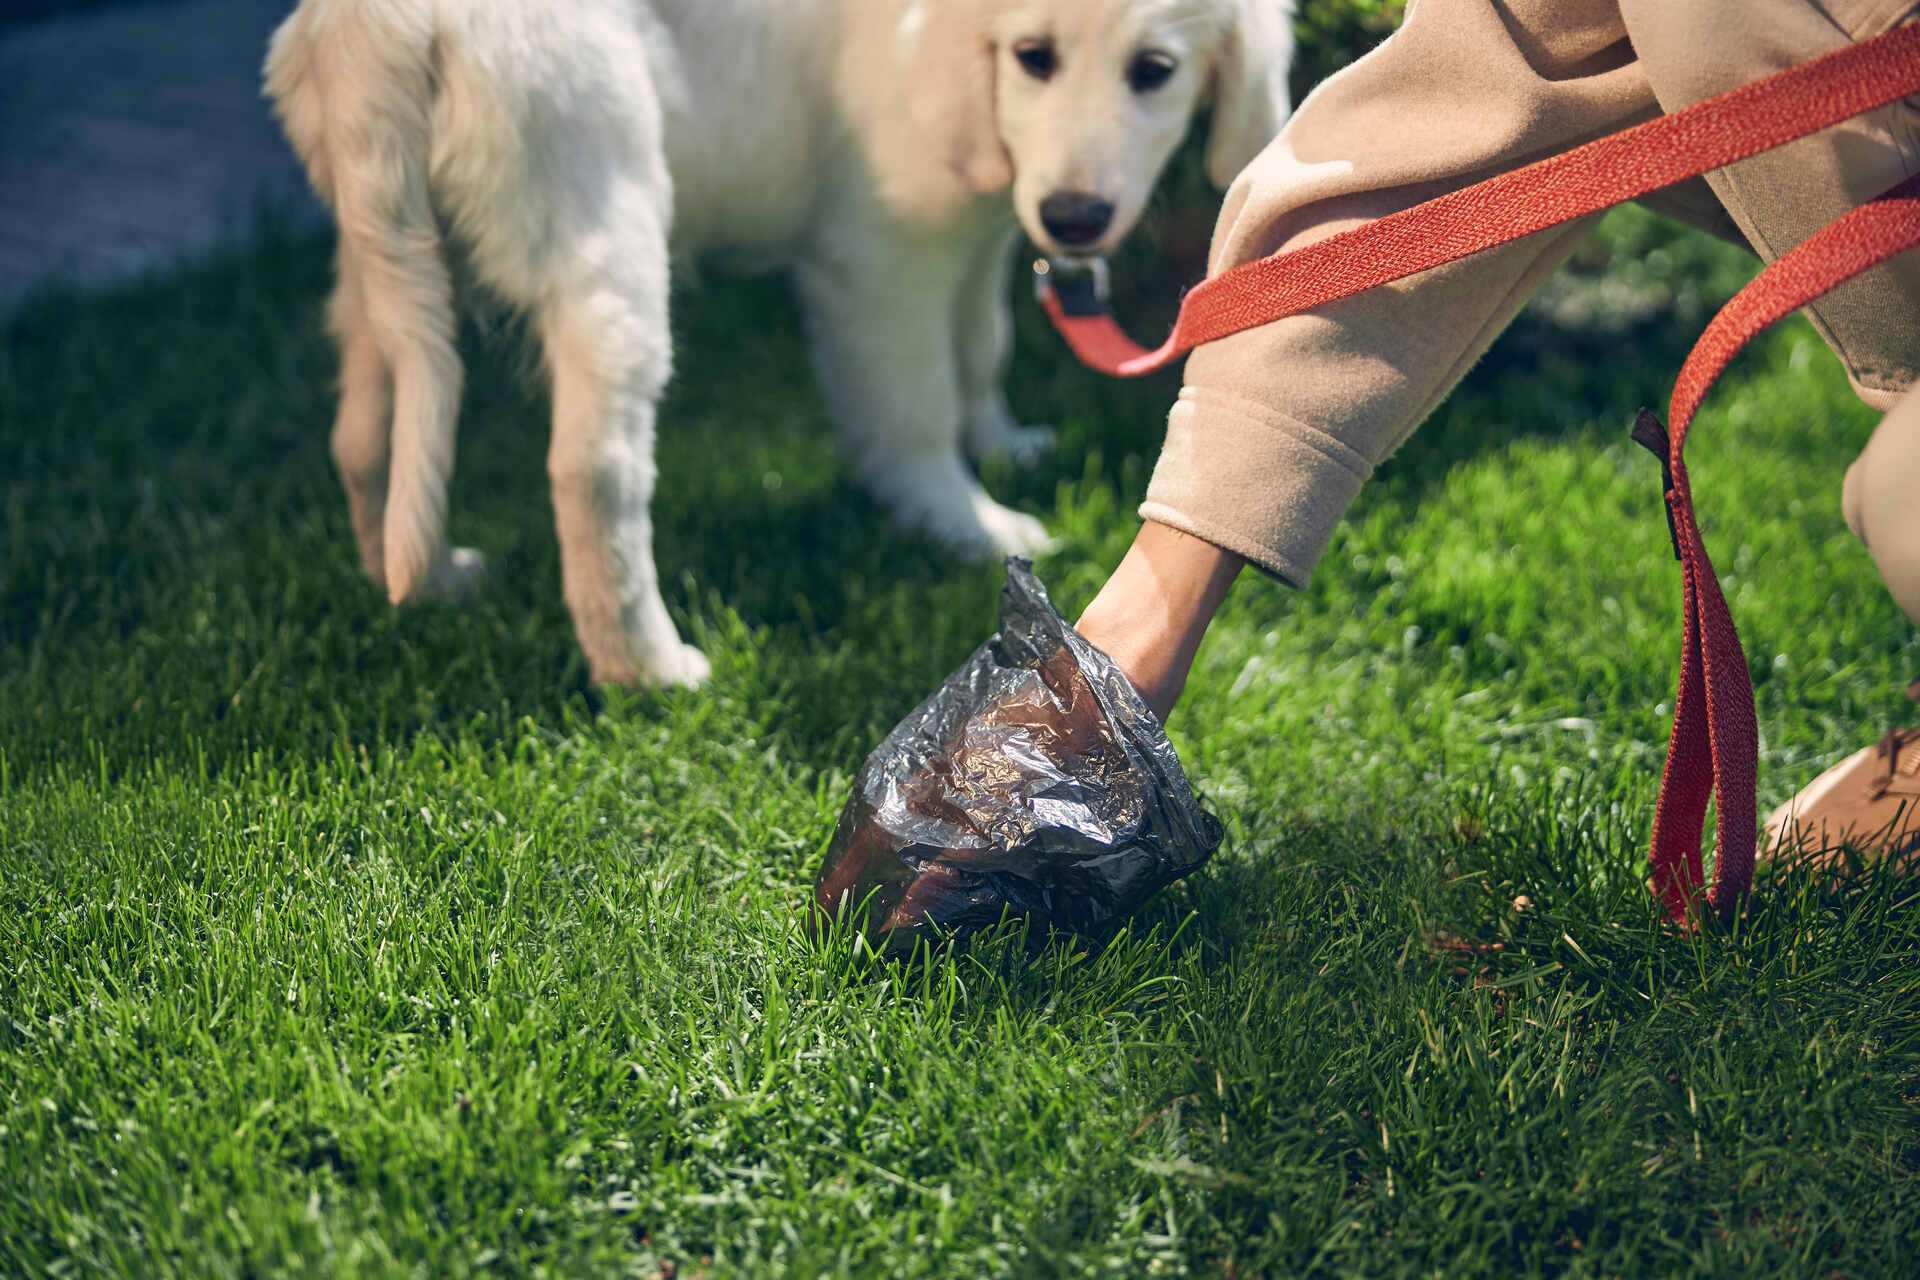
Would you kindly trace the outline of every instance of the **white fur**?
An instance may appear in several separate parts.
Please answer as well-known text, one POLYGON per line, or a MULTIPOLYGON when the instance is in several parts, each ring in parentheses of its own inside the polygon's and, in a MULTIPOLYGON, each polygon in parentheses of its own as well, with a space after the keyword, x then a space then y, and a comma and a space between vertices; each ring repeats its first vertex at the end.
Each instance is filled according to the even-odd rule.
POLYGON ((332 443, 364 563, 396 603, 461 591, 481 570, 479 553, 446 546, 444 527, 461 380, 443 235, 463 247, 482 283, 531 314, 552 382, 551 479, 567 601, 596 681, 699 683, 708 662, 678 638, 659 594, 649 519, 654 408, 670 373, 669 261, 716 252, 792 270, 807 318, 815 363, 843 446, 868 488, 899 518, 964 549, 1029 552, 1047 541, 1041 523, 989 499, 962 457, 1034 452, 1036 437, 1013 422, 1000 388, 1010 341, 1007 276, 1017 229, 1056 252, 1037 210, 1049 193, 1092 192, 1116 206, 1111 228, 1084 252, 1105 252, 1130 228, 1196 104, 1211 91, 1215 120, 1208 172, 1222 184, 1272 136, 1287 112, 1288 0, 525 0, 305 0, 276 33, 266 64, 267 93, 340 230, 331 321, 342 351, 341 395, 332 443), (1145 46, 1178 60, 1166 85, 1144 94, 1127 85, 1125 66, 1145 46), (1015 50, 1037 38, 1052 41, 1060 66, 1044 83, 1022 68, 1015 50))

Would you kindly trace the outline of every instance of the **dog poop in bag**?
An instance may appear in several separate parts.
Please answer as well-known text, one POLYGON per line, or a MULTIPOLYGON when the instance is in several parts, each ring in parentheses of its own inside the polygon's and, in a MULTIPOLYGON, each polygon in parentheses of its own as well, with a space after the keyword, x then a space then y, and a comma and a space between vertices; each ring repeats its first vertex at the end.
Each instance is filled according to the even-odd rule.
POLYGON ((1221 841, 1222 827, 1199 803, 1157 718, 1113 662, 1066 624, 1025 560, 1009 557, 1000 603, 1000 630, 890 733, 866 761, 835 830, 814 894, 817 913, 854 912, 871 940, 893 954, 909 952, 915 942, 1023 916, 1046 929, 1086 933, 1132 910, 1163 886, 1199 868, 1221 841))

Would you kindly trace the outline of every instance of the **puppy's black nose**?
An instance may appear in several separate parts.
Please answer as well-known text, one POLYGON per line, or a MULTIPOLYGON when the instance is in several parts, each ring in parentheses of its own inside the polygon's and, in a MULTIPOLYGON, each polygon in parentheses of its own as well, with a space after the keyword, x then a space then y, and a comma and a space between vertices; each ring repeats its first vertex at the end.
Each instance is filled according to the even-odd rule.
POLYGON ((1075 192, 1051 194, 1040 203, 1039 212, 1042 225, 1051 236, 1063 245, 1075 246, 1088 244, 1099 239, 1111 223, 1114 207, 1111 202, 1091 194, 1075 192))

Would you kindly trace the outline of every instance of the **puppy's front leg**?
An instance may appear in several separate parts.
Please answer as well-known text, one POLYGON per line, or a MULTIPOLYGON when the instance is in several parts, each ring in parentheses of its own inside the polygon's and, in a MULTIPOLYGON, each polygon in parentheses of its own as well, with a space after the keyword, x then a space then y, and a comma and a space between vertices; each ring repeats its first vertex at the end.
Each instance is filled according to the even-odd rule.
POLYGON ((964 440, 966 452, 976 465, 1004 456, 1020 466, 1031 465, 1052 449, 1056 434, 1051 427, 1020 425, 1009 407, 1003 389, 1012 346, 1012 317, 1008 298, 1014 245, 1021 235, 1016 225, 986 237, 972 267, 960 281, 957 299, 957 348, 964 409, 964 440))
POLYGON ((698 685, 711 673, 706 656, 681 641, 661 597, 654 558, 649 507, 656 473, 653 454, 656 405, 669 371, 664 250, 658 255, 658 288, 608 289, 562 297, 544 310, 540 325, 552 382, 553 432, 548 465, 561 554, 564 592, 594 682, 698 685))
POLYGON ((800 263, 795 274, 808 319, 813 359, 842 443, 867 488, 903 525, 923 529, 954 548, 971 554, 1035 554, 1051 545, 1044 526, 1034 518, 998 504, 987 495, 960 455, 963 403, 954 304, 969 257, 934 237, 914 241, 869 231, 841 253, 800 263))

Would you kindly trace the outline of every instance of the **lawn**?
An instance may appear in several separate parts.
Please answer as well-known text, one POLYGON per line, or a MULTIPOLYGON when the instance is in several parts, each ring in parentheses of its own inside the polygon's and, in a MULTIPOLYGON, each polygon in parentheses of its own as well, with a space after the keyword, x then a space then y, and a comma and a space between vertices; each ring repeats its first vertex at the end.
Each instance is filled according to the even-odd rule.
MULTIPOLYGON (((855 768, 884 731, 991 630, 999 573, 888 530, 835 455, 784 289, 715 277, 679 301, 680 374, 663 417, 656 522, 670 606, 716 666, 706 690, 632 694, 589 687, 564 610, 543 472, 544 396, 511 324, 475 328, 452 531, 494 555, 492 581, 470 608, 393 611, 359 576, 326 449, 332 358, 319 321, 329 255, 324 238, 275 237, 257 251, 97 298, 44 297, 10 324, 0 364, 0 1273, 23 1274, 1221 1275, 1445 1272, 1909 1274, 1920 1212, 1920 922, 1906 884, 1872 873, 1842 887, 1776 877, 1734 929, 1687 937, 1659 926, 1642 867, 1677 664, 1679 589, 1651 459, 1626 438, 1634 409, 1663 402, 1691 334, 1751 268, 1743 256, 1626 212, 1367 489, 1305 592, 1247 575, 1206 645, 1171 734, 1229 837, 1215 860, 1106 940, 1037 950, 1002 935, 913 967, 805 936, 797 914, 855 768)), ((1839 518, 1839 477, 1874 425, 1804 320, 1763 338, 1713 394, 1694 438, 1695 490, 1759 692, 1765 805, 1902 716, 1920 645, 1839 518)), ((1051 522, 1063 545, 1038 568, 1071 616, 1126 546, 1176 380, 1116 384, 1071 366, 1024 300, 1012 399, 1061 431, 1052 460, 989 486, 1051 522)))

